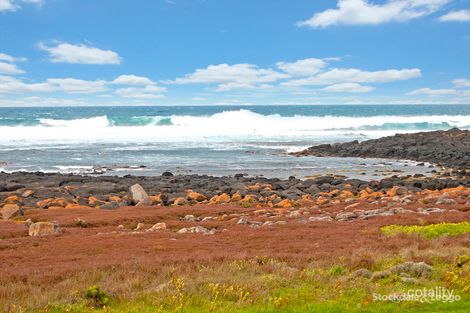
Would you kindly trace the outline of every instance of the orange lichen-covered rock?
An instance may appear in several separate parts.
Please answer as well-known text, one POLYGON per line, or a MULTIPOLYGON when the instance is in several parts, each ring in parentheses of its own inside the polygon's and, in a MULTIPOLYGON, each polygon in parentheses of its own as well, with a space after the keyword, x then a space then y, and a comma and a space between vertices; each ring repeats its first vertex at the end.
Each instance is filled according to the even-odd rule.
POLYGON ((13 217, 15 217, 19 215, 22 215, 23 213, 22 209, 16 204, 14 204, 8 203, 10 204, 5 204, 0 210, 0 215, 2 216, 3 220, 7 220, 13 217))
POLYGON ((393 188, 389 189, 386 193, 387 196, 392 197, 396 196, 397 194, 397 189, 398 189, 395 185, 393 188))
POLYGON ((21 196, 24 198, 27 198, 33 194, 35 192, 32 190, 27 190, 23 192, 21 196))
POLYGON ((158 195, 149 196, 149 197, 151 204, 151 205, 164 204, 169 200, 167 195, 165 194, 156 194, 158 195))
POLYGON ((369 197, 372 198, 378 198, 383 197, 383 193, 379 191, 371 193, 369 197))
POLYGON ((122 201, 122 198, 118 196, 109 196, 109 201, 120 202, 122 201))
POLYGON ((242 200, 242 196, 238 190, 237 192, 232 195, 231 200, 235 202, 240 201, 242 200))
POLYGON ((88 199, 88 203, 93 206, 95 206, 100 205, 105 203, 104 201, 100 200, 97 198, 93 196, 90 196, 88 199))
POLYGON ((272 191, 272 186, 271 184, 267 184, 259 183, 259 182, 253 185, 250 185, 245 188, 248 190, 258 192, 262 190, 268 191, 272 191))
POLYGON ((12 196, 8 196, 5 200, 5 203, 10 204, 18 203, 20 201, 19 197, 15 195, 10 195, 12 196))
POLYGON ((182 198, 178 198, 174 200, 173 204, 176 205, 185 205, 187 203, 186 199, 182 198))
POLYGON ((354 195, 351 191, 347 190, 343 190, 340 195, 339 197, 343 199, 350 198, 354 197, 354 195))
POLYGON ((45 209, 51 207, 64 207, 67 205, 67 201, 63 198, 50 198, 43 200, 36 203, 37 207, 45 209))
POLYGON ((253 203, 257 201, 255 196, 253 195, 246 195, 242 200, 243 203, 253 203))
POLYGON ((276 199, 280 199, 280 198, 277 194, 273 194, 268 197, 267 198, 268 201, 275 201, 276 199))
POLYGON ((336 189, 335 189, 331 191, 330 190, 329 195, 332 197, 338 196, 341 192, 340 190, 336 189))
POLYGON ((321 196, 320 196, 316 199, 315 203, 318 205, 322 205, 328 203, 330 200, 328 198, 321 196))
POLYGON ((194 201, 201 202, 207 200, 207 197, 204 195, 200 193, 192 191, 193 190, 188 190, 187 193, 187 198, 194 201))
POLYGON ((79 188, 79 186, 68 185, 63 187, 66 191, 71 191, 75 190, 79 188))
POLYGON ((255 183, 257 184, 247 186, 247 190, 253 191, 257 191, 256 192, 261 190, 262 188, 262 187, 259 183, 255 183))
POLYGON ((292 208, 293 206, 293 201, 288 199, 285 199, 281 201, 276 204, 275 207, 282 208, 292 208))
POLYGON ((217 195, 211 198, 210 203, 213 204, 223 204, 228 203, 231 201, 231 197, 228 194, 224 193, 220 195, 217 195))

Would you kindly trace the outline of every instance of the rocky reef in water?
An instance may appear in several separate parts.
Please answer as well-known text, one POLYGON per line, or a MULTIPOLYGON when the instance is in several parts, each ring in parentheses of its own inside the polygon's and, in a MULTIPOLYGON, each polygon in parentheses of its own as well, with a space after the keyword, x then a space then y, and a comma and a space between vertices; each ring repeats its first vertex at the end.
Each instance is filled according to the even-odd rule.
POLYGON ((394 159, 405 159, 431 163, 450 168, 462 169, 466 169, 470 168, 470 131, 454 128, 446 131, 440 131, 424 132, 408 134, 398 134, 391 136, 360 142, 356 140, 351 142, 334 144, 325 144, 311 147, 303 151, 292 153, 295 156, 344 157, 385 158, 394 159))

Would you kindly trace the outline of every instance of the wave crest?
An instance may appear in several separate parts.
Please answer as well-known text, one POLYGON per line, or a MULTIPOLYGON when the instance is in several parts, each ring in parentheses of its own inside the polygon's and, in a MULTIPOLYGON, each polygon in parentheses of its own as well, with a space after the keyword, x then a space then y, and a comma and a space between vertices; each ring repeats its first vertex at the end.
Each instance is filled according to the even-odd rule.
POLYGON ((338 135, 345 136, 350 134, 371 138, 402 132, 424 131, 456 127, 464 129, 470 129, 470 115, 377 116, 367 117, 332 116, 282 116, 277 114, 269 115, 258 114, 249 110, 239 110, 227 111, 205 116, 177 115, 167 116, 141 116, 110 118, 107 115, 69 120, 57 119, 41 119, 37 126, 0 126, 0 142, 86 141, 91 142, 103 141, 108 142, 177 142, 194 141, 199 142, 219 139, 227 141, 244 140, 256 140, 260 138, 275 141, 320 138, 327 136, 331 139, 338 135))
POLYGON ((47 119, 39 119, 39 126, 52 127, 60 127, 79 128, 86 127, 99 128, 111 126, 111 124, 106 115, 104 116, 100 116, 89 118, 77 119, 69 120, 47 119))

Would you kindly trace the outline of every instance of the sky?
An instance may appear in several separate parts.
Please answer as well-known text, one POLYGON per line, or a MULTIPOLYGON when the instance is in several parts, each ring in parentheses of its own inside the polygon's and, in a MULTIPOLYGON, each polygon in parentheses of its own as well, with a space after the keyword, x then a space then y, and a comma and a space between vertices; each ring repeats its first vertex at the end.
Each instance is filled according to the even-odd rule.
POLYGON ((470 104, 470 0, 171 0, 0 0, 0 106, 201 105, 270 105, 325 104, 470 104))

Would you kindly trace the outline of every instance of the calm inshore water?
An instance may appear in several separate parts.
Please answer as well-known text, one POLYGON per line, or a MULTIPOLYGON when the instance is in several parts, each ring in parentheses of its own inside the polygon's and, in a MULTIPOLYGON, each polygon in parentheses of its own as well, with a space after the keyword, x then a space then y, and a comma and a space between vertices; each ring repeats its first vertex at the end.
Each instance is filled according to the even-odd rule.
POLYGON ((130 174, 147 175, 158 175, 167 170, 183 174, 233 175, 239 173, 272 177, 304 176, 336 172, 340 172, 352 177, 371 177, 379 173, 395 169, 411 172, 427 172, 428 168, 414 166, 413 162, 396 162, 388 160, 372 160, 305 157, 299 158, 288 156, 287 152, 299 150, 315 144, 367 139, 400 133, 453 128, 470 129, 470 106, 462 105, 331 105, 317 106, 205 106, 125 107, 0 108, 0 171, 31 171, 89 173, 108 170, 107 174, 118 175, 130 174))

